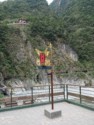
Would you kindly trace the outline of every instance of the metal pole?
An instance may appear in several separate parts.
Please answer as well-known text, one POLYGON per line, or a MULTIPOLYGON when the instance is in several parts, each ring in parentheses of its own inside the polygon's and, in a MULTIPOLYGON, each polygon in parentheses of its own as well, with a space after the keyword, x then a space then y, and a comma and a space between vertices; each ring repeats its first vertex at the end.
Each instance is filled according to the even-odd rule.
POLYGON ((66 89, 67 99, 68 101, 68 85, 66 85, 66 89))
POLYGON ((49 86, 49 103, 50 101, 50 84, 49 86))
POLYGON ((65 99, 65 85, 63 86, 64 96, 64 101, 65 99))
POLYGON ((12 87, 11 89, 11 108, 12 106, 12 87))
POLYGON ((33 87, 31 87, 31 103, 33 103, 33 87))
POLYGON ((80 91, 80 105, 82 102, 81 91, 81 86, 79 87, 80 91))
POLYGON ((52 111, 54 109, 54 105, 53 94, 53 71, 51 71, 51 92, 52 104, 52 111))

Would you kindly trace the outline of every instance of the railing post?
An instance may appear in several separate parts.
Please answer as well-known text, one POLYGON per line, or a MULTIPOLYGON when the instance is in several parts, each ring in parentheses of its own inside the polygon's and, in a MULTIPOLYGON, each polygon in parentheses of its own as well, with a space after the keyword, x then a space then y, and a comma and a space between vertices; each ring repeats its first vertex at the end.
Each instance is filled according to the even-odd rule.
POLYGON ((12 106, 12 86, 11 88, 11 108, 12 106))
POLYGON ((82 102, 81 91, 81 86, 79 86, 80 94, 80 105, 82 102))
POLYGON ((64 101, 65 99, 65 85, 63 86, 64 96, 64 101))
POLYGON ((68 99, 68 85, 66 85, 66 91, 67 101, 68 99))
POLYGON ((33 103, 33 87, 31 87, 31 103, 33 103))
POLYGON ((50 84, 49 86, 49 103, 50 101, 50 84))
POLYGON ((52 104, 51 102, 52 106, 52 110, 54 110, 54 100, 53 87, 53 71, 51 71, 51 98, 52 104))

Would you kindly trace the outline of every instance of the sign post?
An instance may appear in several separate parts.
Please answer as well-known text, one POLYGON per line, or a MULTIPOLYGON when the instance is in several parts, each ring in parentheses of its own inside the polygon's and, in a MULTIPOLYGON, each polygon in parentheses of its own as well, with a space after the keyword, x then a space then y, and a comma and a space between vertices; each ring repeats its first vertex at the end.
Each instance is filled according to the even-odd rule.
MULTIPOLYGON (((54 100, 53 87, 53 71, 51 69, 51 100, 52 106, 52 110, 54 110, 54 100)), ((51 65, 52 63, 52 46, 51 42, 49 46, 51 53, 51 65)), ((52 66, 52 68, 53 68, 53 67, 52 66)))
POLYGON ((49 48, 50 48, 49 52, 47 48, 46 47, 45 51, 41 51, 37 49, 36 50, 37 53, 39 57, 39 59, 37 59, 36 63, 37 65, 40 69, 44 69, 49 70, 50 68, 51 72, 47 75, 50 75, 51 79, 51 106, 52 104, 51 108, 53 111, 54 107, 54 101, 53 88, 53 76, 52 65, 52 61, 51 63, 52 59, 52 45, 50 42, 49 48), (51 59, 47 58, 49 57, 49 54, 51 59))
POLYGON ((37 53, 39 57, 36 62, 37 66, 41 69, 47 69, 45 70, 50 69, 51 70, 50 73, 47 74, 50 75, 51 79, 51 110, 44 110, 44 112, 45 116, 51 119, 56 118, 61 116, 61 111, 59 110, 54 110, 54 101, 53 86, 53 76, 52 61, 52 44, 49 45, 50 51, 47 50, 49 49, 45 49, 45 51, 43 52, 37 49, 36 50, 37 53), (50 60, 48 57, 50 52, 51 52, 50 56, 50 60))

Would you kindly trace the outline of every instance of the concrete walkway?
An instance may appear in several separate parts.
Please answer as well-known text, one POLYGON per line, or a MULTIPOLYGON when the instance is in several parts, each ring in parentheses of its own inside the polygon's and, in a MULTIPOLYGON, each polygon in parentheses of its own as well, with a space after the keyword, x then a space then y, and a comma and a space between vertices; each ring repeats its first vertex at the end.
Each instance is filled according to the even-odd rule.
POLYGON ((64 102, 56 104, 55 105, 55 109, 59 109, 60 110, 61 108, 62 112, 62 117, 54 119, 49 119, 44 116, 44 109, 48 109, 51 108, 51 105, 41 106, 30 108, 23 109, 11 111, 5 112, 1 112, 0 115, 0 125, 94 125, 94 112, 83 108, 78 106, 77 106, 64 102))

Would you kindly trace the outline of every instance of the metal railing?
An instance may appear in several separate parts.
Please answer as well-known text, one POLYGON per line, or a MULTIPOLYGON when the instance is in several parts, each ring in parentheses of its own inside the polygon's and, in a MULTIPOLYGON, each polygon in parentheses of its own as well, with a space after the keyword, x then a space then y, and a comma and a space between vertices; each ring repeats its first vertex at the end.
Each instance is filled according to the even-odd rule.
MULTIPOLYGON (((49 85, 36 85, 38 86, 33 86, 27 89, 21 87, 11 88, 10 89, 10 96, 6 96, 6 97, 0 99, 0 107, 1 107, 0 109, 4 109, 16 107, 22 107, 27 105, 28 106, 35 105, 47 103, 51 103, 51 86, 49 85)), ((54 94, 54 102, 66 101, 79 104, 80 105, 84 105, 88 107, 92 107, 94 110, 94 87, 88 87, 82 86, 70 85, 60 84, 56 84, 53 86, 54 94)))
POLYGON ((79 86, 73 85, 66 85, 66 100, 72 102, 77 103, 84 106, 84 105, 91 108, 91 106, 94 110, 94 87, 79 86))
MULTIPOLYGON (((46 103, 51 103, 51 86, 49 85, 39 85, 31 87, 30 88, 26 90, 25 88, 19 87, 14 88, 10 88, 10 96, 7 96, 1 99, 0 100, 0 104, 1 108, 15 107, 15 106, 17 107, 18 106, 38 104, 48 102, 46 103)), ((54 92, 54 101, 57 101, 64 100, 64 96, 65 98, 64 93, 65 93, 64 90, 65 90, 64 85, 60 86, 62 85, 57 84, 53 86, 54 92)))

